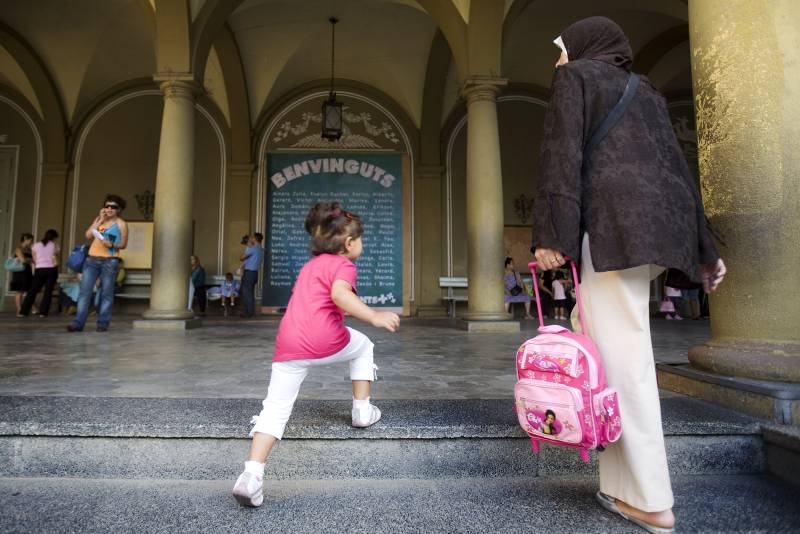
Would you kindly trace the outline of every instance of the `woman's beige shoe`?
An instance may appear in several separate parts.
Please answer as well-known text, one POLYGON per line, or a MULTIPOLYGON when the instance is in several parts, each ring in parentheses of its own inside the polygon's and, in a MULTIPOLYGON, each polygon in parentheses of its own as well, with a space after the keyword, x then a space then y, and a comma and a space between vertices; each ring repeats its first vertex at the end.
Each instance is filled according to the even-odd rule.
POLYGON ((633 517, 627 515, 620 510, 616 503, 616 499, 599 491, 595 495, 597 501, 607 510, 615 513, 628 521, 633 523, 650 533, 655 534, 670 534, 675 532, 675 528, 667 528, 655 526, 633 517))

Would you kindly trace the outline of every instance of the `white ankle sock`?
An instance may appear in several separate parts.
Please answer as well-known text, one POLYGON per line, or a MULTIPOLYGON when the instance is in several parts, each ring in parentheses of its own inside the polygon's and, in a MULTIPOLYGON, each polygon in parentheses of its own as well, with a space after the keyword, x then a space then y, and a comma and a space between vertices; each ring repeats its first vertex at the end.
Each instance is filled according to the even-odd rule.
POLYGON ((353 399, 353 408, 356 409, 360 410, 369 407, 370 403, 370 397, 365 398, 367 399, 361 400, 357 399, 353 399))
POLYGON ((264 476, 265 463, 261 463, 254 461, 245 461, 245 471, 258 476, 264 476))

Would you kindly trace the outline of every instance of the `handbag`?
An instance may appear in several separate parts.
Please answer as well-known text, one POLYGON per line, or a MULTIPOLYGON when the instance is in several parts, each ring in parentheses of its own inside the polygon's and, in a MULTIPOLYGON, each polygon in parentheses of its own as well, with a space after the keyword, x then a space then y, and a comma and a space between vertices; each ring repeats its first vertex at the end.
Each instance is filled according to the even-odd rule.
POLYGON ((522 287, 518 286, 520 285, 515 285, 514 287, 509 290, 511 296, 516 296, 520 295, 523 291, 522 287))
POLYGON ((666 313, 668 314, 676 312, 674 304, 670 299, 665 297, 661 302, 659 310, 662 313, 666 313))
POLYGON ((19 272, 23 271, 25 267, 23 263, 18 258, 14 256, 15 257, 10 257, 6 259, 4 263, 4 267, 6 271, 14 273, 15 272, 19 272))
POLYGON ((237 277, 241 278, 243 276, 244 272, 244 264, 242 264, 234 271, 234 275, 237 277))
POLYGON ((68 257, 66 263, 67 268, 76 273, 81 273, 86 259, 88 255, 88 245, 86 244, 75 246, 74 248, 68 257))

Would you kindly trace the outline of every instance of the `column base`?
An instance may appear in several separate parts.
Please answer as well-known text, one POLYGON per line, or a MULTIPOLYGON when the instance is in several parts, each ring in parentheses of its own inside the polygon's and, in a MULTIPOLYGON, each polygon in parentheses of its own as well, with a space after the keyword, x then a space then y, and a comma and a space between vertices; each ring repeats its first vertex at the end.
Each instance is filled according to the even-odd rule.
POLYGON ((694 367, 719 374, 763 380, 793 382, 800 383, 800 344, 765 341, 737 340, 712 340, 689 350, 689 360, 694 367))
POLYGON ((691 396, 758 417, 784 424, 800 424, 800 384, 785 382, 778 382, 722 375, 684 364, 679 365, 657 364, 658 383, 660 388, 691 396))
POLYGON ((193 311, 186 308, 182 309, 174 310, 161 310, 147 309, 142 315, 144 319, 151 320, 186 320, 193 319, 195 316, 193 311))
POLYGON ((203 325, 200 319, 193 318, 191 319, 142 319, 133 321, 133 328, 136 330, 148 330, 171 331, 182 331, 197 328, 203 325))

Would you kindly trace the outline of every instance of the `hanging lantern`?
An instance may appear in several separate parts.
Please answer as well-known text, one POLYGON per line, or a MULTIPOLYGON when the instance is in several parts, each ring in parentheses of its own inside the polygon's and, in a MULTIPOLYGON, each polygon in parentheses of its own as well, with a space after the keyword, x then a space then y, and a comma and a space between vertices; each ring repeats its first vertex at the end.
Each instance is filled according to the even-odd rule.
POLYGON ((337 101, 334 86, 335 30, 335 25, 339 20, 332 16, 329 20, 331 24, 331 84, 328 99, 323 102, 322 107, 322 130, 321 134, 322 138, 332 141, 338 141, 342 135, 342 122, 343 118, 342 103, 337 101))
POLYGON ((331 92, 328 99, 323 102, 322 107, 323 124, 321 136, 326 139, 331 141, 335 141, 339 140, 342 134, 342 103, 337 101, 334 92, 331 92))

